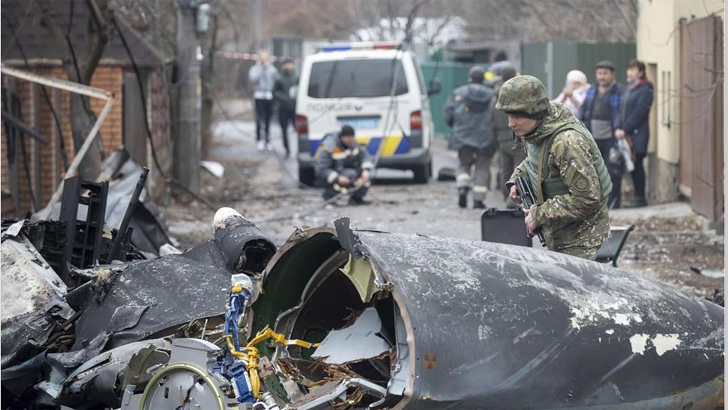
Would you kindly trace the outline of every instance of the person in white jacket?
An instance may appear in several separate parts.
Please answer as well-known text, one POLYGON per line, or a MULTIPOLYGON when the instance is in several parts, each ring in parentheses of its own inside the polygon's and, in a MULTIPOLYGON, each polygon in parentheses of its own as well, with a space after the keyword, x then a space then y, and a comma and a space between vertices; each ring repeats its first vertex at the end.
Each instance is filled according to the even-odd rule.
POLYGON ((266 149, 270 149, 270 123, 273 112, 273 94, 274 84, 278 76, 277 70, 270 62, 270 55, 264 50, 258 51, 258 62, 249 70, 249 80, 254 89, 256 129, 256 139, 259 150, 266 149))
POLYGON ((580 109, 590 85, 585 74, 581 71, 577 70, 572 70, 567 74, 566 85, 562 92, 553 101, 566 105, 574 115, 578 115, 580 109))

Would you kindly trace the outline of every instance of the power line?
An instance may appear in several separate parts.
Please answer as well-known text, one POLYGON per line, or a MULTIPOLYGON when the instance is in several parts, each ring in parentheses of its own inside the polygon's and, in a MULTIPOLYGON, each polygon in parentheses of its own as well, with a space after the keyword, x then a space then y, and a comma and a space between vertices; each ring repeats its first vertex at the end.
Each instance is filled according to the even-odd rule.
MULTIPOLYGON (((28 2, 28 6, 20 23, 19 27, 23 28, 26 20, 36 0, 32 0, 28 2)), ((9 51, 11 50, 14 44, 17 39, 19 32, 15 32, 13 29, 14 32, 13 37, 8 46, 8 47, 2 55, 2 60, 5 60, 9 51)), ((10 22, 7 23, 10 25, 10 22)))
MULTIPOLYGON (((386 128, 390 125, 389 119, 393 110, 396 105, 396 93, 399 71, 401 70, 395 70, 397 60, 400 52, 403 52, 411 39, 405 36, 405 39, 400 43, 392 60, 391 70, 392 78, 392 84, 390 92, 390 104, 385 117, 383 139, 373 159, 373 171, 376 171, 376 167, 382 151, 386 137, 397 122, 398 110, 395 110, 395 116, 390 128, 386 128)), ((318 205, 314 206, 303 212, 297 214, 297 218, 303 218, 339 200, 350 196, 365 186, 366 182, 344 192, 340 193, 318 205)), ((284 220, 291 218, 288 214, 287 216, 273 217, 263 219, 261 223, 284 220)), ((374 178, 370 175, 369 182, 374 178)))
MULTIPOLYGON (((237 122, 231 118, 223 105, 217 98, 213 97, 213 101, 218 107, 223 116, 228 122, 232 124, 236 131, 251 138, 251 139, 255 137, 253 134, 249 132, 238 126, 237 122)), ((282 169, 290 178, 298 183, 300 187, 309 188, 318 188, 313 185, 310 185, 302 182, 287 169, 283 160, 277 152, 273 151, 275 157, 278 161, 282 169)))
MULTIPOLYGON (((175 178, 167 174, 160 164, 155 147, 149 122, 147 116, 148 116, 146 99, 144 89, 140 72, 135 60, 122 31, 121 31, 113 13, 111 20, 117 31, 124 47, 130 59, 136 77, 143 109, 144 113, 144 121, 146 132, 150 147, 154 164, 157 169, 167 182, 174 184, 186 192, 194 198, 206 205, 212 211, 218 210, 213 204, 206 199, 192 191, 175 178)), ((192 164, 192 166, 199 166, 199 164, 192 164)))
MULTIPOLYGON (((63 162, 64 169, 68 169, 68 160, 62 128, 60 120, 48 93, 45 85, 41 85, 41 90, 48 105, 51 110, 59 137, 59 146, 61 153, 61 158, 63 162)), ((30 70, 31 68, 23 47, 19 39, 17 41, 20 54, 24 61, 26 68, 30 70)), ((17 38, 17 33, 12 23, 8 22, 8 25, 16 38, 17 38)))
MULTIPOLYGON (((77 82, 83 84, 80 69, 73 44, 70 37, 70 31, 73 13, 74 4, 73 0, 70 0, 70 7, 71 21, 69 21, 69 27, 68 32, 65 36, 66 43, 67 43, 72 60, 73 66, 75 70, 77 78, 77 82)), ((95 122, 97 118, 89 104, 88 97, 79 95, 78 98, 80 98, 87 115, 95 122)), ((104 151, 102 138, 98 138, 96 139, 100 152, 100 154, 102 161, 105 157, 105 151, 104 151)))

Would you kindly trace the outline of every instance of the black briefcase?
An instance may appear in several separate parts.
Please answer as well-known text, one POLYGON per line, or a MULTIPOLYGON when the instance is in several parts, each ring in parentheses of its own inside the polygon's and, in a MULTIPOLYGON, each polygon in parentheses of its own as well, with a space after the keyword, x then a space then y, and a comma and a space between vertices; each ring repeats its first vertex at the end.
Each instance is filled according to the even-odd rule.
POLYGON ((502 210, 504 209, 491 208, 483 212, 481 219, 481 237, 483 241, 532 247, 532 240, 527 234, 524 219, 525 216, 521 208, 502 210))

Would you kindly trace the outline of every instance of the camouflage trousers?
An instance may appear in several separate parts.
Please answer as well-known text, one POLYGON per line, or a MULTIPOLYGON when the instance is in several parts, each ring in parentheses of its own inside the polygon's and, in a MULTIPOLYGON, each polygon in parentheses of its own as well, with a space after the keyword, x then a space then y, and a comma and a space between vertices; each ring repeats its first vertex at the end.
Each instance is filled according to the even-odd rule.
POLYGON ((516 204, 509 198, 509 191, 506 187, 505 183, 509 180, 513 173, 515 168, 525 160, 526 154, 524 150, 512 141, 500 141, 499 152, 500 160, 499 165, 500 169, 498 185, 502 187, 504 199, 507 204, 516 204))
POLYGON ((568 247, 570 248, 554 249, 554 251, 581 258, 589 260, 595 260, 597 256, 598 251, 600 247, 568 247))

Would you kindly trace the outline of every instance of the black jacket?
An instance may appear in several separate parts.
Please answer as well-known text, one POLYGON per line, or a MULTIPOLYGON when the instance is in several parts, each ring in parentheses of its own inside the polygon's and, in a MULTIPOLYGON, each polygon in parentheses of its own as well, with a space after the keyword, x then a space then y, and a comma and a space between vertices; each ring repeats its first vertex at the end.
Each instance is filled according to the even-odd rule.
POLYGON ((646 82, 631 90, 627 90, 623 96, 622 111, 622 128, 624 132, 632 138, 634 145, 634 152, 637 154, 646 154, 649 140, 649 113, 653 102, 654 94, 653 86, 651 82, 646 82))
POLYGON ((298 84, 298 78, 293 72, 287 73, 285 71, 281 71, 274 84, 273 93, 275 98, 279 105, 279 108, 295 111, 297 86, 298 84))

